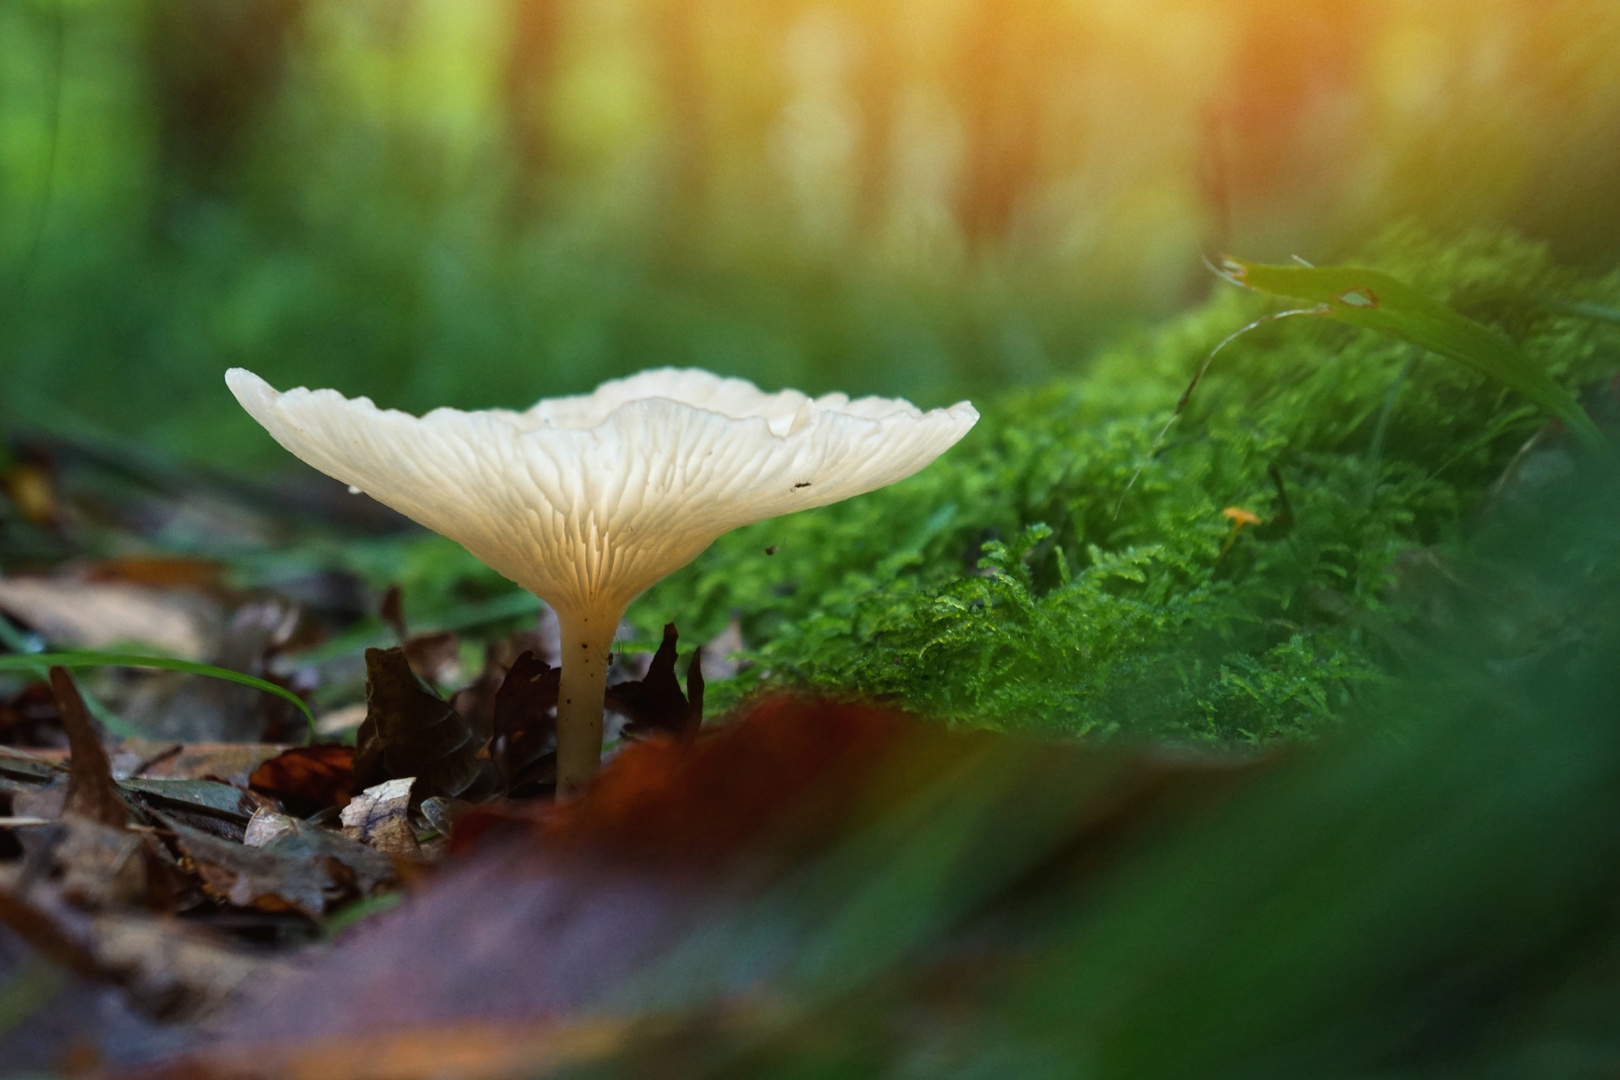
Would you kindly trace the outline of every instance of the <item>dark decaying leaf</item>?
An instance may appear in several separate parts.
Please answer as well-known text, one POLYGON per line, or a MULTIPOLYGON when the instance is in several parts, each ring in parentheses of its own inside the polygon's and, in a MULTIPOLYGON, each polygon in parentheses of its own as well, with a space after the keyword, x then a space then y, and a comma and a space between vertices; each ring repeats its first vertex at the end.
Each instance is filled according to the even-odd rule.
POLYGON ((82 699, 70 675, 63 667, 51 667, 50 680, 70 746, 70 773, 64 812, 121 828, 128 821, 128 809, 112 777, 110 764, 82 699))
POLYGON ((40 790, 62 775, 62 769, 52 762, 6 747, 0 747, 0 794, 23 794, 40 790))
POLYGON ((332 806, 341 807, 347 803, 353 785, 355 756, 355 748, 334 744, 319 744, 292 748, 259 766, 248 780, 252 790, 278 800, 294 816, 308 817, 332 806))
POLYGON ((131 778, 120 785, 141 809, 161 814, 187 825, 233 841, 241 841, 247 824, 262 803, 254 793, 214 780, 178 780, 131 778))
POLYGON ((519 631, 491 642, 486 646, 483 668, 471 683, 454 694, 450 702, 456 710, 483 739, 487 740, 493 737, 496 698, 512 667, 525 652, 533 653, 536 658, 548 661, 555 658, 555 649, 551 648, 545 636, 537 631, 519 631))
POLYGON ((468 724, 449 704, 422 684, 410 667, 403 648, 367 649, 367 717, 358 731, 352 790, 357 792, 389 779, 416 777, 418 798, 438 794, 457 797, 472 788, 479 779, 487 761, 479 757, 483 744, 468 724))
POLYGON ((493 714, 495 759, 508 790, 527 784, 551 780, 555 767, 556 708, 561 669, 551 667, 531 651, 524 651, 513 663, 495 696, 493 714))
POLYGON ((624 735, 630 738, 642 738, 657 734, 671 735, 689 740, 697 734, 702 720, 703 680, 701 666, 702 649, 695 651, 687 671, 687 692, 683 694, 675 674, 677 633, 674 623, 665 624, 662 640, 643 679, 616 684, 607 689, 606 707, 627 717, 624 735))
POLYGON ((168 819, 180 847, 191 860, 204 882, 216 895, 235 906, 272 912, 292 910, 315 919, 341 901, 372 894, 379 886, 398 880, 391 858, 332 831, 302 824, 259 848, 231 842, 168 819))
POLYGON ((223 817, 245 825, 262 803, 252 793, 217 780, 205 779, 163 779, 131 778, 120 783, 121 787, 143 801, 165 812, 180 809, 223 817))

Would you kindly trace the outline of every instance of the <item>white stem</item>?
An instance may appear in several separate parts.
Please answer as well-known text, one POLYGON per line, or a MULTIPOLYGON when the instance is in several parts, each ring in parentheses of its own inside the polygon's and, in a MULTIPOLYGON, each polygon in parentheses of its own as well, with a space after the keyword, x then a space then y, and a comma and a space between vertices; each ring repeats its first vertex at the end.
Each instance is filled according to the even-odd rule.
POLYGON ((599 765, 602 744, 606 679, 613 639, 623 611, 598 611, 582 614, 558 613, 561 649, 559 692, 557 710, 557 799, 563 802, 583 795, 599 765))

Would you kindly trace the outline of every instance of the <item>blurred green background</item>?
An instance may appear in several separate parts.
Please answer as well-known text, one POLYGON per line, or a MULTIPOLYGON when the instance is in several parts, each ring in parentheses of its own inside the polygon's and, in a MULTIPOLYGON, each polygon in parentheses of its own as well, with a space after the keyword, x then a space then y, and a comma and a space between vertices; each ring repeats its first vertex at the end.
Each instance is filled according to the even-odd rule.
POLYGON ((279 385, 329 385, 397 407, 517 405, 651 365, 698 365, 776 386, 901 394, 928 405, 1077 369, 1100 343, 1205 296, 1204 250, 1325 261, 1387 221, 1414 216, 1433 228, 1499 223, 1548 242, 1561 262, 1607 264, 1620 236, 1620 7, 1595 0, 1141 0, 874 0, 814 4, 773 0, 0 0, 0 426, 88 427, 223 464, 293 465, 231 402, 219 377, 229 365, 249 366, 279 385))

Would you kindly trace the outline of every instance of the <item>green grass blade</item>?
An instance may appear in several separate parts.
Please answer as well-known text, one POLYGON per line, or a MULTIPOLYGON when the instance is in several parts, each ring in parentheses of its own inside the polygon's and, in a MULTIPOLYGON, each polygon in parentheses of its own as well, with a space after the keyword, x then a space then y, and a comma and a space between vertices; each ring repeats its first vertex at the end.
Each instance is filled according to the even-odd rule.
POLYGON ((1590 302, 1566 300, 1553 297, 1537 297, 1535 302, 1548 311, 1591 319, 1597 321, 1620 325, 1620 309, 1590 302))
POLYGON ((86 651, 0 655, 0 671, 20 671, 35 672, 41 668, 56 666, 67 668, 126 667, 164 670, 205 676, 252 687, 277 696, 296 706, 305 717, 312 734, 314 729, 313 715, 307 704, 295 694, 268 681, 228 669, 200 663, 176 659, 86 651))
POLYGON ((1227 258, 1218 269, 1229 281, 1273 295, 1316 303, 1321 314, 1353 326, 1374 330, 1422 347, 1504 383, 1555 415, 1590 449, 1603 449, 1607 443, 1573 396, 1508 339, 1384 273, 1359 267, 1314 267, 1258 264, 1227 258))
MULTIPOLYGON (((121 738, 139 737, 142 732, 112 712, 92 695, 81 689, 81 696, 88 710, 104 729, 121 738)), ((30 657, 41 654, 41 640, 24 633, 7 619, 0 614, 0 644, 18 654, 30 657)), ((40 664, 33 665, 17 663, 7 666, 12 670, 26 670, 42 681, 48 681, 48 665, 40 664)))

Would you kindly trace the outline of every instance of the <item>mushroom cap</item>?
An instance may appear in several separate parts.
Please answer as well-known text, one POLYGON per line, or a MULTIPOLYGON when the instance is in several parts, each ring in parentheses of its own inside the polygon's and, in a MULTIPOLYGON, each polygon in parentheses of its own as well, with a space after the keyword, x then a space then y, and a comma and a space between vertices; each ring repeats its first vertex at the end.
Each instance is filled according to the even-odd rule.
POLYGON ((1233 522, 1235 528, 1239 528, 1245 525, 1257 525, 1262 524, 1262 519, 1251 511, 1238 506, 1230 506, 1222 510, 1222 514, 1233 522))
POLYGON ((743 380, 692 369, 655 369, 603 384, 592 394, 542 400, 526 411, 437 409, 419 418, 328 389, 277 391, 251 372, 239 368, 228 371, 225 381, 245 409, 286 449, 318 469, 461 544, 495 570, 535 593, 565 615, 622 607, 659 579, 689 562, 722 534, 745 524, 835 502, 891 484, 922 469, 961 438, 979 418, 968 402, 924 413, 905 400, 830 394, 814 400, 794 390, 768 394, 743 380))

